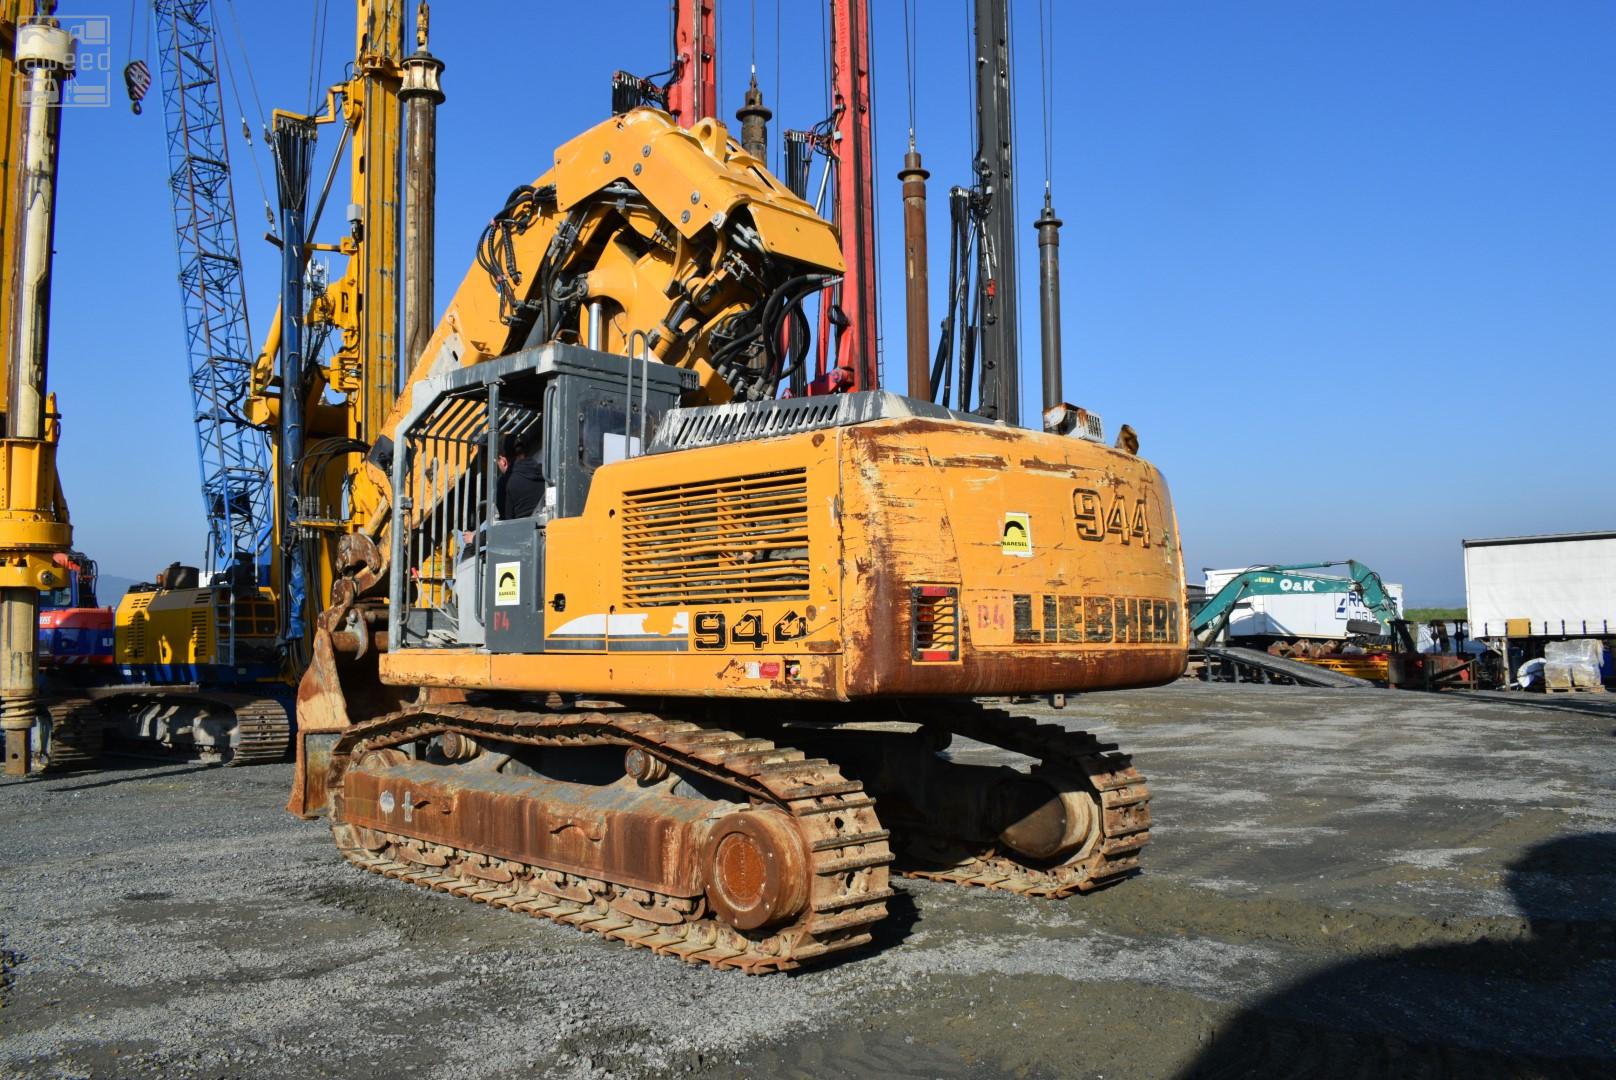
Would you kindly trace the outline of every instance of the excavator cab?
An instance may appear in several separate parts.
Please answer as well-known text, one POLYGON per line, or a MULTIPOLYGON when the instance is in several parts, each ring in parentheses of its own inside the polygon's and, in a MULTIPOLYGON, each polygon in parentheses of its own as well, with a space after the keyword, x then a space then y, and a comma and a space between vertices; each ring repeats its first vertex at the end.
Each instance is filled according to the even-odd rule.
POLYGON ((544 649, 546 614, 565 615, 565 592, 545 589, 546 528, 554 519, 575 517, 583 511, 596 469, 640 454, 666 413, 697 385, 695 372, 654 362, 634 362, 574 345, 548 344, 446 375, 435 385, 416 388, 418 407, 402 424, 401 452, 392 463, 395 489, 409 494, 395 506, 391 640, 400 648, 485 647, 491 653, 539 652, 544 649), (546 497, 536 510, 520 517, 502 518, 496 505, 501 485, 497 462, 503 447, 518 445, 542 464, 546 497))

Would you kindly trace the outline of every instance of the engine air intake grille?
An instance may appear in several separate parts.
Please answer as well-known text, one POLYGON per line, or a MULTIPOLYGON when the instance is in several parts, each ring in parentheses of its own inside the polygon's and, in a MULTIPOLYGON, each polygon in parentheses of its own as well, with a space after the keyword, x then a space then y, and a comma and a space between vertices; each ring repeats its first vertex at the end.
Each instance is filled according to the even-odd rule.
POLYGON ((922 663, 958 661, 959 657, 959 618, 957 588, 943 586, 915 586, 912 590, 912 660, 922 663))
POLYGON ((149 619, 147 608, 155 593, 147 593, 131 597, 129 602, 131 611, 127 634, 116 637, 118 647, 118 661, 126 663, 146 663, 146 630, 149 619))
POLYGON ((622 562, 625 602, 632 605, 651 606, 809 599, 807 471, 800 468, 628 492, 624 495, 622 562))
POLYGON ((759 403, 731 403, 727 405, 674 411, 664 422, 666 433, 659 429, 659 441, 683 448, 691 448, 786 435, 835 425, 839 411, 838 396, 784 399, 759 403))
POLYGON ((651 454, 798 434, 806 431, 849 426, 878 420, 920 417, 983 424, 990 422, 974 414, 956 412, 929 402, 908 399, 886 391, 858 391, 847 393, 677 408, 666 413, 647 449, 651 454))

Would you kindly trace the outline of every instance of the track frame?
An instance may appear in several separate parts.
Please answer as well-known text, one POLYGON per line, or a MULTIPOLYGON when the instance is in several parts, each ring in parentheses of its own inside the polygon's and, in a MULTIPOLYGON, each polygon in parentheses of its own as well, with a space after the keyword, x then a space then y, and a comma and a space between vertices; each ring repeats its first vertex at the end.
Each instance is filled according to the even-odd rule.
POLYGON ((690 962, 753 973, 786 970, 870 943, 872 925, 885 915, 891 851, 872 799, 828 761, 808 758, 800 751, 710 724, 619 708, 552 711, 499 709, 473 705, 420 705, 358 725, 343 734, 332 751, 328 786, 332 835, 345 859, 365 870, 523 914, 546 918, 690 962), (489 747, 501 744, 549 748, 607 746, 639 749, 672 766, 723 784, 754 806, 769 806, 788 814, 805 841, 810 887, 805 909, 787 925, 748 932, 724 924, 702 900, 659 894, 549 867, 356 825, 345 818, 344 774, 369 752, 403 747, 451 733, 489 747))

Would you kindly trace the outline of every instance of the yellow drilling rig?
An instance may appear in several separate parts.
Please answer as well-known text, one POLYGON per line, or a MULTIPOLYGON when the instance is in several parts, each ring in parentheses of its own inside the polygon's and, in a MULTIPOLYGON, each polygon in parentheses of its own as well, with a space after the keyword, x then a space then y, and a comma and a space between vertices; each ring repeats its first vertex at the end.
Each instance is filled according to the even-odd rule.
MULTIPOLYGON (((429 197, 388 208, 399 188, 391 154, 371 147, 354 169, 361 210, 340 250, 354 256, 340 284, 317 293, 315 307, 354 332, 331 362, 314 364, 307 350, 305 212, 316 123, 403 107, 410 181, 430 192, 430 111, 442 96, 422 32, 414 58, 389 60, 400 5, 360 3, 360 63, 323 118, 276 114, 285 269, 279 339, 265 353, 256 415, 276 428, 289 617, 310 619, 313 643, 299 690, 293 813, 327 816, 340 852, 360 868, 695 961, 753 972, 780 970, 866 943, 891 894, 889 870, 1035 896, 1062 896, 1114 882, 1131 872, 1149 835, 1148 789, 1128 758, 1088 734, 1030 722, 979 700, 1162 684, 1180 675, 1186 655, 1181 554, 1167 484, 1136 447, 1014 426, 1013 251, 983 288, 1002 349, 983 354, 997 395, 974 413, 872 388, 873 311, 854 295, 874 283, 850 246, 862 205, 856 138, 837 138, 838 231, 713 118, 711 4, 677 4, 676 85, 560 146, 546 171, 499 206, 455 295, 397 387, 398 337, 387 335, 389 227, 405 235, 406 327, 431 310, 429 197), (808 362, 814 335, 804 305, 818 296, 835 369, 799 396, 781 396, 808 362), (959 736, 1031 758, 1024 768, 959 764, 942 753, 959 736), (299 607, 297 581, 324 605, 299 607), (315 461, 314 436, 335 440, 315 461)), ((838 125, 867 124, 866 25, 854 19, 851 50, 838 48, 838 125)), ((982 0, 989 107, 1007 119, 1008 47, 1002 1, 982 0)), ((999 164, 987 226, 1009 228, 1008 128, 984 124, 984 161, 999 164)))
MULTIPOLYGON (((109 610, 74 610, 74 617, 105 619, 107 646, 90 666, 82 654, 51 659, 52 694, 39 696, 32 654, 35 591, 69 581, 67 513, 54 473, 55 406, 34 403, 42 388, 56 108, 16 103, 35 82, 67 77, 72 49, 46 33, 47 17, 24 18, 34 5, 13 1, 6 10, 5 117, 24 129, 8 129, 7 198, 0 210, 0 235, 7 239, 4 291, 8 311, 39 312, 38 323, 4 321, 11 343, 6 391, 23 408, 7 409, 8 505, 0 513, 0 599, 11 629, 3 694, 10 771, 32 743, 52 769, 90 763, 106 732, 125 742, 246 764, 284 759, 292 721, 277 692, 306 668, 312 621, 338 576, 332 571, 338 539, 361 526, 384 503, 362 461, 396 395, 400 346, 396 318, 399 233, 416 237, 429 262, 405 267, 409 281, 430 281, 430 238, 395 223, 404 199, 404 164, 396 159, 406 103, 435 97, 438 63, 426 50, 424 9, 417 48, 406 57, 403 0, 357 4, 355 59, 349 78, 330 89, 320 116, 275 115, 276 151, 325 124, 340 128, 339 146, 313 219, 305 229, 300 203, 282 265, 294 284, 250 373, 245 400, 213 399, 196 405, 199 419, 273 429, 273 557, 266 580, 254 575, 252 514, 244 514, 252 462, 230 475, 203 450, 204 489, 215 543, 236 563, 209 581, 177 563, 109 610), (348 234, 335 244, 307 243, 349 146, 348 234), (345 256, 346 272, 333 281, 306 279, 314 254, 345 256), (29 131, 49 152, 48 169, 33 162, 29 131), (20 77, 11 79, 13 39, 20 77), (40 52, 46 41, 67 58, 40 52), (280 349, 288 325, 292 349, 280 349)), ((188 293, 187 338, 208 368, 193 371, 191 384, 219 388, 243 360, 220 314, 241 285, 221 268, 235 259, 233 209, 218 122, 218 56, 207 3, 159 2, 154 7, 162 48, 171 151, 179 145, 171 178, 181 239, 181 287, 188 293), (206 228, 228 228, 228 250, 206 228), (212 126, 211 144, 199 143, 196 129, 212 126)), ((414 144, 430 144, 430 112, 415 111, 414 144)), ((430 334, 430 303, 416 318, 418 339, 430 334)), ((306 187, 309 162, 284 160, 306 187)), ((430 201, 429 193, 411 192, 411 208, 430 201)), ((145 92, 130 81, 132 102, 145 92)))
MULTIPOLYGON (((108 664, 58 668, 52 708, 94 718, 118 742, 243 765, 283 760, 292 739, 288 692, 307 666, 312 624, 337 577, 332 568, 340 537, 363 526, 383 501, 362 461, 396 395, 399 367, 397 260, 405 169, 397 158, 402 114, 411 97, 435 95, 437 61, 420 44, 406 57, 404 3, 358 3, 352 74, 329 90, 319 115, 274 114, 270 132, 279 178, 297 177, 297 212, 283 208, 282 225, 294 234, 282 246, 285 300, 250 368, 245 357, 245 311, 220 113, 219 54, 210 5, 200 0, 159 0, 154 6, 160 41, 174 196, 194 389, 207 388, 196 404, 205 498, 210 523, 210 559, 222 572, 207 576, 177 563, 118 603, 108 664), (313 132, 322 125, 339 129, 338 147, 311 220, 305 222, 313 132), (350 166, 345 235, 335 244, 310 242, 343 161, 350 166), (252 428, 271 432, 268 468, 253 458, 243 432, 252 428), (345 272, 328 281, 317 258, 346 258, 345 272), (256 557, 265 521, 273 529, 266 567, 256 557), (261 511, 257 493, 267 484, 273 493, 261 511), (227 321, 231 304, 241 305, 238 324, 227 321)), ((407 279, 425 282, 431 275, 411 265, 407 279)))
POLYGON ((335 569, 341 539, 365 526, 386 507, 385 479, 364 463, 367 452, 384 438, 384 422, 397 397, 401 372, 398 304, 405 304, 405 326, 431 325, 430 301, 399 293, 400 235, 414 238, 409 253, 403 280, 431 292, 431 190, 405 189, 406 172, 418 185, 431 171, 419 164, 420 146, 431 146, 441 63, 426 50, 427 22, 423 4, 412 53, 405 54, 407 4, 400 0, 358 0, 353 75, 329 90, 322 113, 308 116, 277 110, 272 120, 282 244, 282 301, 254 368, 246 416, 272 433, 276 492, 274 580, 278 583, 283 639, 292 650, 295 669, 306 667, 312 626, 340 575, 335 569), (335 244, 312 243, 345 148, 350 172, 345 235, 335 244), (323 189, 312 192, 314 134, 326 126, 337 128, 339 144, 323 189), (330 281, 310 275, 311 259, 321 254, 346 258, 345 271, 330 281), (407 145, 418 148, 408 164, 399 157, 406 107, 410 113, 407 145), (311 218, 307 202, 318 194, 311 218))
MULTIPOLYGON (((66 583, 68 573, 57 561, 72 546, 68 512, 56 471, 56 449, 61 429, 54 396, 47 391, 49 308, 61 87, 72 72, 74 41, 52 16, 55 4, 8 0, 0 14, 0 137, 5 140, 0 162, 0 359, 0 409, 4 427, 0 437, 0 727, 5 731, 5 775, 26 776, 36 752, 49 754, 49 746, 31 745, 40 709, 37 668, 39 593, 66 583)), ((70 718, 60 715, 56 727, 66 743, 70 718)))

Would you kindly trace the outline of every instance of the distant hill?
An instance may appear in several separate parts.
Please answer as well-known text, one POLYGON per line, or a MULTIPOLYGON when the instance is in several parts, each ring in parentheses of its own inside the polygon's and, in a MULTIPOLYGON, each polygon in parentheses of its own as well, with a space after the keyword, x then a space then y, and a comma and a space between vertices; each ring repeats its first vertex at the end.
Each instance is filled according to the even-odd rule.
POLYGON ((97 600, 101 606, 115 606, 132 585, 137 584, 136 579, 106 574, 102 574, 99 579, 97 585, 97 600))

